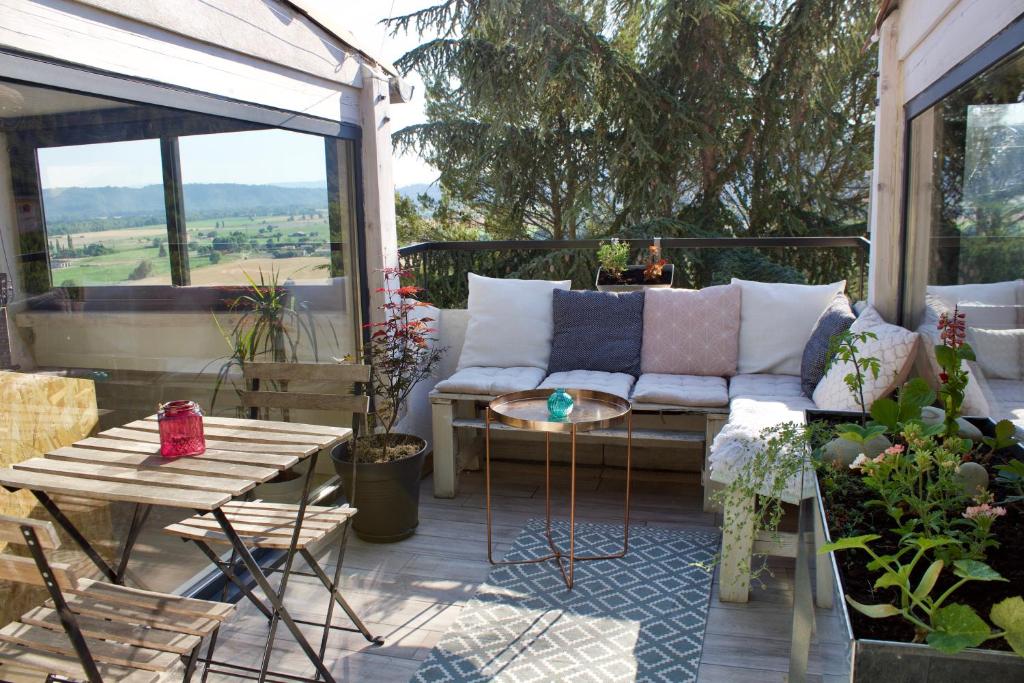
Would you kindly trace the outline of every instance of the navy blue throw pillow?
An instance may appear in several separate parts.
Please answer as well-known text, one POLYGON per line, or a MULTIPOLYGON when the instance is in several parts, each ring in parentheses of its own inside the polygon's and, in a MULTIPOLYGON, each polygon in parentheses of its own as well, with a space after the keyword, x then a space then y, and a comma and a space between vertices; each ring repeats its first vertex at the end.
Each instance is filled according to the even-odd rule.
POLYGON ((553 294, 553 311, 554 335, 548 369, 549 373, 577 370, 619 372, 639 376, 641 369, 641 355, 643 324, 644 292, 639 291, 620 294, 608 292, 555 290, 553 294))
POLYGON ((828 364, 831 339, 849 329, 856 317, 845 294, 838 293, 819 318, 804 349, 801 364, 801 389, 808 398, 812 397, 814 390, 824 375, 828 364))

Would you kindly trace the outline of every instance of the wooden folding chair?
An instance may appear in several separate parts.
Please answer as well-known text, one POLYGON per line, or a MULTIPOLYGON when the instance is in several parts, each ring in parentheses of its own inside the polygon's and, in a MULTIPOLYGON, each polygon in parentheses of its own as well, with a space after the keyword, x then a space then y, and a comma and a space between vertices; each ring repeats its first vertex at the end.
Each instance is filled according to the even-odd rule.
MULTIPOLYGON (((192 541, 221 569, 228 581, 246 596, 270 621, 270 629, 260 669, 213 660, 217 637, 212 638, 205 659, 204 681, 212 666, 232 669, 233 675, 264 680, 271 672, 269 666, 279 619, 323 628, 318 655, 316 680, 333 681, 323 662, 331 629, 357 631, 373 644, 382 645, 384 640, 372 635, 340 592, 340 577, 351 518, 358 512, 348 505, 333 507, 308 505, 309 488, 319 453, 311 457, 300 501, 296 504, 269 503, 258 501, 240 501, 227 504, 223 509, 242 541, 250 548, 285 550, 286 554, 282 568, 269 570, 282 574, 276 598, 282 609, 276 609, 258 598, 238 576, 234 551, 229 562, 222 561, 210 544, 231 544, 211 515, 198 515, 166 528, 167 532, 192 541), (324 624, 295 619, 282 606, 289 579, 292 574, 318 579, 331 596, 324 624), (340 529, 341 535, 333 578, 327 575, 309 548, 340 529), (335 604, 347 614, 355 628, 332 625, 335 604), (292 569, 295 555, 300 555, 312 571, 305 572, 292 569)), ((242 392, 242 404, 254 419, 271 419, 270 410, 281 410, 286 421, 291 410, 315 410, 367 414, 370 398, 349 392, 332 394, 288 391, 290 382, 304 381, 325 382, 345 388, 369 382, 370 366, 350 364, 247 363, 244 367, 245 381, 253 390, 242 392)))
POLYGON ((204 636, 214 636, 224 620, 236 611, 233 605, 191 599, 79 578, 66 563, 49 563, 44 551, 60 548, 59 538, 52 523, 0 515, 0 541, 28 546, 31 558, 0 553, 0 575, 7 580, 46 587, 51 599, 0 630, 0 679, 7 679, 6 671, 31 672, 48 680, 84 680, 94 683, 105 681, 149 682, 191 679, 204 636))

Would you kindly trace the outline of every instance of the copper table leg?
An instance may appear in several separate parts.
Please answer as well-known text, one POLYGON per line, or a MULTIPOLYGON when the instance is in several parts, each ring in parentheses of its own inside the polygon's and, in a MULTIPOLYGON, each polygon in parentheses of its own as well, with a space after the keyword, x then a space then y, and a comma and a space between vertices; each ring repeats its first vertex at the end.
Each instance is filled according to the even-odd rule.
POLYGON ((543 557, 529 560, 511 561, 497 561, 493 559, 492 546, 492 516, 490 470, 490 440, 491 410, 489 406, 485 410, 485 498, 487 525, 488 561, 493 565, 532 564, 555 559, 569 591, 574 587, 574 565, 576 561, 586 561, 616 559, 624 557, 628 551, 631 487, 632 427, 632 411, 627 412, 625 416, 627 428, 627 453, 624 513, 624 533, 622 550, 614 554, 595 556, 575 556, 576 476, 576 444, 577 430, 574 424, 570 431, 571 449, 570 472, 570 533, 568 559, 568 571, 562 560, 567 555, 554 541, 551 529, 551 469, 550 434, 545 431, 545 533, 551 553, 543 557))

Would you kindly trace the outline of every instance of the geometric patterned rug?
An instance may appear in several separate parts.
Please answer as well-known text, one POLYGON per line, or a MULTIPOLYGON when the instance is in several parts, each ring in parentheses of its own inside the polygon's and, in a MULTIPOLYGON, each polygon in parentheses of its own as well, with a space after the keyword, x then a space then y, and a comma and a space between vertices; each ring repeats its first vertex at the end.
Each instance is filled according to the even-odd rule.
MULTIPOLYGON (((709 605, 712 578, 711 565, 718 550, 719 534, 709 531, 633 527, 630 536, 629 552, 623 559, 576 562, 573 591, 567 590, 555 562, 492 567, 487 579, 412 678, 415 683, 626 681, 677 683, 696 680, 709 605)), ((621 549, 622 525, 578 523, 576 537, 578 555, 609 554, 621 549)), ((536 558, 548 553, 543 520, 530 520, 504 559, 512 560, 536 558)), ((560 547, 568 547, 568 523, 553 522, 554 536, 560 547)))

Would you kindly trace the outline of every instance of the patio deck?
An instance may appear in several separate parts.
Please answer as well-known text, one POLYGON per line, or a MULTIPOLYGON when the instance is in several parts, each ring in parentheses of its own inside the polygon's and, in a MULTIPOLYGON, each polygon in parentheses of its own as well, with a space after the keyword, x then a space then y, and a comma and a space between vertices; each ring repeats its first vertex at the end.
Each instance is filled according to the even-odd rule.
MULTIPOLYGON (((411 539, 391 545, 374 545, 351 539, 344 564, 344 592, 373 631, 385 637, 385 646, 373 648, 357 634, 334 631, 326 659, 339 680, 368 681, 384 683, 407 681, 487 576, 483 482, 482 473, 466 473, 458 498, 446 500, 432 498, 430 478, 423 481, 420 531, 411 539)), ((749 605, 727 605, 717 601, 717 580, 709 611, 699 679, 703 683, 782 682, 788 665, 792 571, 785 561, 777 561, 764 589, 754 589, 749 605)), ((715 527, 717 516, 700 511, 701 490, 694 474, 641 471, 634 474, 633 524, 665 527, 715 527)), ((503 462, 494 464, 496 553, 505 553, 527 519, 543 515, 542 465, 503 462)), ((578 469, 578 512, 581 519, 612 522, 619 521, 623 470, 595 467, 578 469)), ((243 607, 238 618, 223 629, 217 657, 242 663, 257 662, 262 650, 266 622, 253 607, 243 607)), ((840 624, 836 611, 818 610, 818 631, 810 662, 811 682, 836 683, 845 680, 841 658, 840 624)), ((300 577, 293 577, 288 596, 298 615, 322 619, 326 605, 321 588, 300 577)), ((274 668, 308 676, 313 670, 283 628, 275 651, 274 668)), ((553 473, 560 486, 554 509, 557 514, 567 509, 566 474, 564 466, 553 473)), ((319 643, 319 630, 309 628, 310 642, 319 643)), ((210 675, 212 681, 239 680, 233 677, 210 675)), ((344 624, 345 616, 336 614, 335 623, 344 624)))

